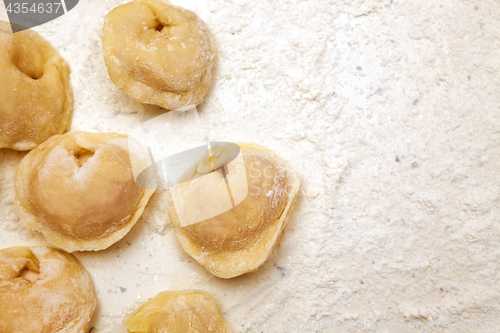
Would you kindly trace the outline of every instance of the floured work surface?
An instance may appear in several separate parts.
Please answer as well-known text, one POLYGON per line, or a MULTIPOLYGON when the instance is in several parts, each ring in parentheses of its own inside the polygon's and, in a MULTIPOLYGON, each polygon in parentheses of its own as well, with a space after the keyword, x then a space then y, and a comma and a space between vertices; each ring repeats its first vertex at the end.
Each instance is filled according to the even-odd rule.
MULTIPOLYGON (((123 240, 103 252, 75 254, 93 277, 99 304, 92 324, 95 332, 125 333, 121 319, 149 298, 164 290, 200 289, 209 292, 217 301, 228 325, 236 332, 289 332, 318 322, 335 323, 352 319, 383 323, 442 323, 454 320, 470 321, 499 318, 499 287, 494 278, 499 266, 499 148, 500 50, 497 30, 500 5, 497 1, 456 2, 422 1, 415 4, 399 1, 324 1, 232 2, 187 0, 173 3, 190 9, 202 18, 216 42, 217 53, 212 86, 198 110, 211 140, 227 142, 253 142, 273 150, 291 165, 304 180, 291 219, 270 258, 258 271, 228 280, 216 279, 182 251, 168 222, 166 199, 160 192, 153 195, 141 219, 123 240)), ((123 1, 82 1, 65 16, 36 28, 70 64, 75 104, 71 131, 114 132, 127 134, 137 125, 163 113, 159 108, 135 103, 112 84, 105 67, 100 39, 105 14, 123 1)), ((45 244, 42 237, 22 227, 13 204, 14 171, 24 153, 0 150, 0 247, 45 244)))

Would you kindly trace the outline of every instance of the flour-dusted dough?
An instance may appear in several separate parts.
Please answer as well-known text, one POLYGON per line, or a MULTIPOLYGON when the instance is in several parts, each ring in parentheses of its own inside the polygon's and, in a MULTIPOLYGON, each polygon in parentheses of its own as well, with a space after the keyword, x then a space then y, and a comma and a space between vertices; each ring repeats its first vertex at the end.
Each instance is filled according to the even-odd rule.
POLYGON ((154 190, 145 190, 136 185, 133 174, 128 149, 128 136, 112 133, 93 133, 77 132, 54 136, 29 153, 22 161, 17 171, 15 187, 15 205, 22 219, 28 227, 42 232, 49 242, 69 252, 85 250, 100 250, 108 247, 123 237, 134 225, 142 213, 154 190))
POLYGON ((0 333, 81 333, 88 332, 88 327, 96 306, 96 299, 93 286, 89 275, 77 260, 73 256, 62 251, 47 247, 13 247, 0 251, 0 333))
POLYGON ((118 6, 107 14, 103 28, 102 42, 105 62, 112 82, 138 102, 158 105, 169 110, 187 110, 201 103, 210 85, 215 54, 214 44, 204 22, 191 11, 156 0, 137 0, 118 6))
MULTIPOLYGON (((183 249, 210 272, 216 276, 224 278, 231 278, 257 269, 269 257, 277 239, 287 222, 300 187, 301 180, 297 173, 291 170, 274 152, 255 144, 239 144, 244 162, 242 166, 230 167, 227 176, 229 184, 237 183, 240 172, 246 172, 246 178, 248 193, 244 199, 233 208, 218 215, 200 222, 184 226, 180 218, 179 205, 186 208, 190 214, 196 214, 197 209, 206 209, 203 204, 206 195, 205 190, 209 189, 209 195, 222 201, 227 195, 227 187, 218 178, 201 176, 212 171, 205 167, 211 161, 201 159, 195 172, 189 175, 189 179, 196 179, 196 187, 188 182, 179 183, 180 190, 171 191, 169 202, 169 216, 175 227, 175 233, 183 249), (171 195, 181 195, 175 198, 171 195)), ((214 164, 216 168, 220 165, 218 158, 223 158, 214 155, 214 164)))
POLYGON ((131 333, 158 333, 162 332, 175 333, 205 332, 220 333, 231 333, 232 331, 223 320, 218 306, 214 298, 209 294, 205 292, 196 290, 187 290, 185 291, 165 291, 160 293, 142 305, 136 310, 124 318, 123 323, 131 333))
POLYGON ((13 34, 9 23, 0 21, 0 148, 9 148, 22 151, 32 149, 53 135, 62 133, 69 127, 73 106, 73 98, 72 91, 69 81, 69 68, 66 62, 46 40, 33 30, 26 30, 13 34))

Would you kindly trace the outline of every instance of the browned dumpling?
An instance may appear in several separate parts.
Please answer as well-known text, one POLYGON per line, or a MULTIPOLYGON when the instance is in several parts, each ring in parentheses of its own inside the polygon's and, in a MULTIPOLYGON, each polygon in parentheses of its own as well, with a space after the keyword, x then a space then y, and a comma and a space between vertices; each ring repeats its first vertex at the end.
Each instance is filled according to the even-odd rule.
POLYGON ((211 79, 215 53, 214 44, 204 22, 194 12, 156 0, 137 0, 118 6, 107 14, 103 28, 102 42, 105 62, 111 79, 114 84, 138 102, 157 105, 169 110, 187 110, 201 103, 208 89, 211 79))
POLYGON ((77 260, 70 254, 48 247, 13 247, 0 251, 0 332, 9 333, 79 333, 88 332, 88 327, 96 306, 96 299, 93 286, 89 275, 77 260))
POLYGON ((32 149, 53 135, 62 133, 69 127, 73 106, 73 97, 69 79, 70 72, 67 63, 47 41, 33 30, 26 30, 13 34, 9 23, 0 21, 0 148, 9 148, 22 151, 32 149))
POLYGON ((169 202, 169 216, 175 227, 176 236, 185 251, 215 276, 226 278, 234 277, 255 270, 267 260, 278 237, 288 220, 301 183, 300 177, 286 166, 283 160, 264 147, 254 144, 238 144, 241 150, 238 158, 226 165, 220 162, 227 154, 219 153, 224 149, 212 149, 213 164, 215 169, 223 169, 224 173, 212 171, 210 158, 206 156, 187 174, 186 179, 171 188, 169 202))
POLYGON ((15 204, 21 218, 28 227, 42 232, 47 241, 69 252, 85 250, 100 250, 108 247, 123 237, 134 225, 142 213, 154 190, 146 190, 136 186, 128 151, 128 136, 112 133, 93 133, 78 132, 54 136, 29 153, 22 161, 17 171, 15 187, 15 204))
POLYGON ((198 333, 196 332, 229 333, 233 331, 224 323, 218 305, 212 296, 206 292, 194 290, 188 290, 186 291, 166 291, 162 292, 142 305, 132 313, 126 316, 123 321, 124 325, 128 328, 128 332, 135 333, 158 333, 162 332, 175 333, 198 333))

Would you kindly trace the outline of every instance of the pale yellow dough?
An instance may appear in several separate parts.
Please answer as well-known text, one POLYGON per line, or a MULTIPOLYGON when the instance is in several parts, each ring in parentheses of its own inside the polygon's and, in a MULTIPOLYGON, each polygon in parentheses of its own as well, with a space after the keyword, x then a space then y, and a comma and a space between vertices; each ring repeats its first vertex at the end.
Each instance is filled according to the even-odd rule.
POLYGON ((62 133, 69 127, 73 106, 73 97, 69 79, 70 72, 67 63, 49 43, 35 31, 27 30, 13 34, 10 27, 9 23, 0 21, 0 148, 9 148, 22 151, 32 149, 53 135, 62 133))
MULTIPOLYGON (((228 195, 227 187, 222 177, 214 173, 210 174, 211 168, 205 167, 211 163, 206 157, 199 162, 192 173, 188 173, 185 180, 196 179, 196 183, 183 182, 173 187, 169 197, 169 216, 175 227, 176 236, 184 250, 211 273, 222 278, 229 278, 257 270, 269 257, 279 235, 287 223, 299 190, 301 181, 300 177, 286 165, 284 161, 271 151, 258 144, 239 144, 243 161, 240 165, 236 164, 237 159, 227 165, 227 177, 229 184, 235 185, 232 190, 233 197, 237 200, 236 186, 241 180, 241 172, 246 173, 246 186, 249 192, 244 199, 229 210, 200 222, 187 225, 182 221, 182 216, 201 216, 212 208, 204 204, 208 196, 217 199, 216 203, 223 202, 228 195)), ((215 169, 224 164, 219 162, 225 157, 213 154, 215 169)))
POLYGON ((110 77, 114 84, 138 102, 157 105, 169 110, 187 110, 201 103, 210 85, 215 54, 214 44, 205 24, 197 15, 190 11, 158 0, 137 0, 118 6, 108 13, 104 21, 102 39, 104 58, 110 77))
POLYGON ((126 316, 123 321, 124 325, 128 328, 128 333, 161 333, 165 332, 172 333, 231 333, 232 331, 223 320, 218 306, 214 298, 206 292, 194 290, 189 290, 185 291, 166 291, 162 292, 142 305, 132 313, 126 316))
POLYGON ((134 225, 142 213, 154 190, 146 190, 136 186, 128 151, 128 136, 112 133, 93 133, 78 132, 54 136, 29 153, 22 161, 17 172, 15 186, 15 205, 22 220, 28 227, 42 232, 48 242, 69 252, 87 250, 100 250, 108 247, 122 238, 134 225))
POLYGON ((81 333, 88 332, 88 327, 96 306, 96 299, 93 286, 89 275, 77 260, 73 256, 62 251, 47 247, 13 247, 0 251, 0 333, 81 333))

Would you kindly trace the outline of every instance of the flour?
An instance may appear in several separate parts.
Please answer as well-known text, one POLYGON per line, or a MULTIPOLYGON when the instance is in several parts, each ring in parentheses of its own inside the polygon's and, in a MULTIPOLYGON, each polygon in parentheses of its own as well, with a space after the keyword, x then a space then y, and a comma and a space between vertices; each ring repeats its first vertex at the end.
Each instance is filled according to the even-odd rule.
MULTIPOLYGON (((217 43, 218 54, 213 84, 203 104, 199 105, 200 117, 213 141, 252 142, 267 146, 285 159, 303 178, 303 186, 290 221, 270 259, 256 272, 226 281, 213 277, 182 251, 167 218, 164 193, 155 193, 141 220, 124 239, 106 251, 76 254, 93 278, 100 303, 93 320, 94 332, 126 333, 121 321, 125 315, 162 290, 200 289, 211 293, 217 300, 229 325, 237 332, 299 332, 301 327, 327 321, 366 320, 373 322, 407 322, 428 324, 434 321, 500 319, 500 296, 499 273, 500 159, 500 35, 498 31, 499 1, 319 1, 213 1, 188 0, 171 2, 195 11, 207 24, 217 43)), ((71 130, 130 132, 135 126, 163 113, 159 108, 133 102, 110 82, 102 56, 100 37, 104 14, 123 1, 82 0, 68 15, 35 29, 51 42, 69 63, 76 102, 71 130)), ((0 150, 0 247, 44 242, 42 238, 22 226, 12 204, 14 171, 24 153, 0 150)), ((451 332, 441 328, 435 332, 451 332)))

